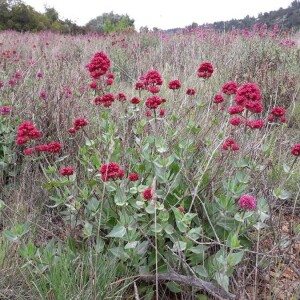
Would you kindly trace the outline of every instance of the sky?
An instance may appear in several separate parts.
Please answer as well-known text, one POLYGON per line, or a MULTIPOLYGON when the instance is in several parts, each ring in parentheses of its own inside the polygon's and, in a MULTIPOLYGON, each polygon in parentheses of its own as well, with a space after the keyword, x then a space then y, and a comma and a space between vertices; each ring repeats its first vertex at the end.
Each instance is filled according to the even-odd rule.
POLYGON ((143 26, 147 26, 150 30, 154 27, 161 29, 168 29, 187 26, 195 22, 200 25, 206 23, 212 23, 216 21, 224 21, 243 18, 248 15, 251 17, 257 17, 260 12, 268 12, 272 10, 276 10, 280 8, 287 8, 293 0, 196 0, 152 0, 148 1, 144 0, 77 0, 23 0, 24 3, 31 6, 39 12, 43 13, 45 5, 49 7, 54 7, 59 14, 60 19, 69 19, 75 22, 79 25, 84 25, 93 18, 112 11, 116 14, 127 14, 130 18, 135 20, 135 28, 138 29, 143 26))

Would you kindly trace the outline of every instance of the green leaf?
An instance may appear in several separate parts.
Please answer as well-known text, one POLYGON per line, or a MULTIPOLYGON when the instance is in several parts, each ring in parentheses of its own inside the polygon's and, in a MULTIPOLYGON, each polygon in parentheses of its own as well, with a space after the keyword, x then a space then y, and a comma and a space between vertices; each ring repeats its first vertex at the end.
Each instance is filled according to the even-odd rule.
POLYGON ((170 235, 174 233, 175 231, 174 227, 170 224, 168 224, 164 229, 166 233, 170 235))
POLYGON ((129 249, 136 248, 136 246, 137 246, 139 242, 137 241, 132 241, 134 242, 130 242, 125 245, 125 249, 129 249))
POLYGON ((30 243, 23 245, 19 248, 19 251, 20 255, 28 259, 29 259, 33 258, 36 252, 36 248, 34 244, 30 242, 30 243))
POLYGON ((198 245, 189 249, 188 250, 196 254, 204 254, 207 248, 207 246, 202 245, 198 245))
POLYGON ((241 252, 233 253, 229 254, 227 258, 227 261, 230 266, 234 266, 241 262, 242 259, 244 254, 244 251, 239 251, 241 252))
POLYGON ((220 286, 224 288, 224 290, 228 292, 229 281, 229 277, 226 274, 220 273, 219 272, 215 274, 215 278, 220 286))
POLYGON ((190 237, 195 240, 197 240, 201 235, 202 228, 200 227, 195 227, 197 228, 193 228, 186 234, 190 237))
POLYGON ((3 232, 4 236, 8 239, 6 240, 13 241, 17 241, 19 237, 18 236, 18 235, 8 230, 6 230, 3 232))
POLYGON ((154 214, 155 212, 155 206, 149 203, 145 210, 147 210, 145 211, 149 214, 154 214))
POLYGON ((158 223, 155 224, 155 223, 151 225, 150 228, 152 231, 158 233, 162 231, 163 229, 162 225, 158 223))
POLYGON ((240 242, 238 238, 238 235, 236 233, 232 234, 234 233, 230 233, 227 239, 228 244, 230 248, 238 248, 240 246, 240 242))
POLYGON ((278 188, 277 188, 273 190, 273 193, 274 197, 278 198, 282 200, 285 200, 291 198, 291 193, 288 191, 278 188))
POLYGON ((92 211, 93 212, 97 212, 97 211, 99 207, 100 203, 94 196, 88 203, 87 205, 88 209, 92 211))
POLYGON ((126 228, 123 226, 119 224, 115 225, 111 232, 107 235, 106 236, 106 237, 110 237, 121 238, 126 234, 126 228))
POLYGON ((136 248, 136 253, 139 255, 144 255, 147 251, 149 243, 148 241, 143 241, 142 243, 138 244, 138 246, 136 248))
MULTIPOLYGON (((56 160, 55 163, 56 163, 60 162, 64 160, 71 155, 68 154, 66 155, 61 157, 56 160)), ((48 171, 50 167, 51 168, 50 166, 48 169, 48 171)))
POLYGON ((180 293, 182 291, 179 284, 178 284, 174 282, 168 282, 166 285, 169 290, 174 293, 180 293))
POLYGON ((289 172, 290 174, 290 166, 289 166, 285 163, 284 162, 283 167, 284 172, 288 174, 289 172))
POLYGON ((186 225, 190 225, 191 222, 193 218, 197 216, 197 214, 195 213, 188 213, 184 214, 184 215, 182 219, 182 222, 186 224, 186 225))
POLYGON ((115 195, 114 200, 115 204, 119 206, 123 206, 126 205, 127 201, 127 198, 125 193, 119 188, 117 188, 117 191, 115 195))
POLYGON ((186 249, 187 243, 182 241, 178 241, 174 243, 172 251, 173 250, 174 252, 183 251, 186 249))
POLYGON ((193 268, 193 269, 199 276, 204 277, 208 277, 209 275, 205 267, 203 266, 205 265, 198 265, 194 267, 193 268))
POLYGON ((84 236, 87 237, 91 236, 92 234, 93 225, 86 221, 84 225, 83 232, 84 236))
POLYGON ((128 259, 131 257, 120 247, 117 247, 113 248, 109 249, 109 250, 112 254, 118 258, 123 259, 128 259))
POLYGON ((161 210, 158 215, 158 218, 164 222, 168 221, 169 217, 169 214, 167 210, 161 210))

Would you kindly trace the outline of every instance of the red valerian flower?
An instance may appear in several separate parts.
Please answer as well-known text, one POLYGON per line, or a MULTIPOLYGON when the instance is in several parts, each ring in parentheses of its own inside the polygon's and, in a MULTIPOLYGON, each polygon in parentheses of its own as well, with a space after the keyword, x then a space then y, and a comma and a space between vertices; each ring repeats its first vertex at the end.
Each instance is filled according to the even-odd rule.
POLYGON ((108 70, 110 67, 110 61, 106 54, 105 53, 101 51, 102 52, 95 53, 88 66, 88 69, 92 78, 97 79, 104 75, 108 70))
POLYGON ((35 147, 36 152, 47 152, 49 148, 47 144, 41 144, 43 145, 39 145, 35 147))
POLYGON ((67 166, 60 169, 60 171, 61 175, 65 176, 69 176, 74 174, 74 170, 71 166, 67 166))
POLYGON ((271 110, 271 114, 276 117, 280 117, 284 116, 286 112, 285 108, 281 107, 275 107, 271 110))
POLYGON ((88 121, 86 119, 82 118, 77 118, 79 119, 75 119, 73 125, 73 129, 77 130, 76 131, 80 129, 80 128, 88 125, 88 121))
POLYGON ((30 156, 30 155, 34 154, 35 150, 34 148, 28 148, 23 150, 23 154, 26 156, 30 156))
POLYGON ((22 78, 22 74, 19 72, 15 72, 13 77, 16 79, 18 79, 22 78))
POLYGON ((203 78, 210 78, 214 70, 214 69, 211 63, 209 62, 205 62, 201 63, 197 71, 198 77, 203 78))
POLYGON ((120 168, 118 164, 114 162, 110 162, 101 166, 100 171, 101 175, 102 175, 101 177, 104 182, 110 180, 122 179, 124 175, 124 170, 120 168))
POLYGON ((254 113, 259 113, 263 111, 263 108, 261 104, 259 103, 261 102, 255 101, 256 102, 250 101, 245 101, 245 108, 254 113))
POLYGON ((225 140, 222 146, 222 149, 226 151, 230 150, 235 151, 239 150, 239 147, 234 139, 229 138, 225 140))
POLYGON ((151 70, 146 74, 144 83, 147 85, 159 85, 159 86, 163 84, 163 81, 161 76, 159 72, 155 70, 151 70))
POLYGON ((189 88, 186 90, 186 94, 191 96, 195 95, 196 92, 195 89, 191 88, 189 88))
POLYGON ((0 106, 0 115, 4 115, 2 116, 9 114, 11 111, 11 107, 7 106, 0 106))
POLYGON ((108 73, 107 76, 108 79, 115 79, 115 77, 113 73, 108 73))
POLYGON ((116 97, 117 100, 122 101, 123 101, 123 102, 127 100, 126 95, 123 93, 118 93, 116 97))
POLYGON ((90 88, 92 89, 96 89, 97 87, 97 83, 98 82, 94 81, 90 83, 90 88))
POLYGON ((231 125, 236 126, 238 126, 243 123, 243 119, 239 117, 235 117, 233 118, 229 121, 231 125))
POLYGON ((169 89, 176 90, 180 88, 181 86, 181 84, 179 80, 171 80, 168 85, 169 89))
POLYGON ((238 86, 239 85, 235 82, 228 82, 224 84, 221 89, 223 93, 227 95, 231 95, 236 94, 238 86))
POLYGON ((161 116, 164 116, 165 114, 165 109, 161 108, 159 112, 160 117, 161 116))
POLYGON ((40 98, 44 99, 44 101, 47 97, 47 93, 44 91, 43 90, 40 94, 40 98))
POLYGON ((214 98, 213 103, 218 103, 216 104, 224 102, 224 97, 220 94, 216 94, 214 98))
POLYGON ((152 114, 150 110, 147 110, 145 114, 147 118, 148 117, 151 117, 152 114))
POLYGON ((160 97, 156 96, 151 96, 153 97, 150 97, 146 100, 145 105, 150 109, 155 109, 162 103, 162 99, 160 97))
POLYGON ((70 128, 69 127, 68 132, 74 134, 72 133, 76 133, 77 130, 74 128, 70 128))
POLYGON ((238 89, 236 94, 235 101, 237 105, 245 106, 247 100, 248 101, 257 102, 261 102, 262 98, 260 89, 253 83, 245 83, 238 89))
POLYGON ((152 188, 148 187, 150 188, 145 189, 142 193, 144 199, 147 200, 151 200, 153 198, 154 194, 152 188))
POLYGON ((228 111, 229 114, 231 115, 235 114, 239 114, 243 112, 244 111, 244 107, 240 106, 232 106, 234 107, 230 107, 228 111))
POLYGON ((295 155, 296 156, 300 156, 300 144, 298 144, 294 145, 291 149, 291 154, 295 155))
POLYGON ((184 207, 180 206, 178 208, 179 212, 184 212, 184 207))
POLYGON ((265 127, 265 122, 262 120, 251 120, 253 121, 249 121, 245 124, 249 127, 253 129, 259 129, 263 127, 264 125, 265 127))
POLYGON ((138 90, 146 89, 145 88, 145 84, 142 82, 137 82, 135 85, 135 89, 138 90))
POLYGON ((58 142, 52 142, 48 144, 48 152, 52 153, 56 153, 60 151, 61 148, 61 144, 58 142))
POLYGON ((275 121, 275 120, 273 115, 269 115, 267 118, 267 120, 271 123, 275 121))
POLYGON ((160 88, 156 86, 149 86, 148 89, 148 91, 152 93, 153 94, 159 93, 160 92, 160 88))
POLYGON ((113 84, 114 80, 109 78, 110 79, 106 79, 106 85, 109 86, 113 84))
POLYGON ((238 201, 239 206, 245 210, 255 210, 256 208, 256 200, 253 196, 249 195, 242 195, 238 201))
POLYGON ((137 97, 133 97, 131 100, 131 103, 134 104, 138 104, 140 101, 141 100, 137 97))
POLYGON ((286 116, 285 115, 281 117, 280 120, 281 123, 285 123, 286 121, 286 116))
POLYGON ((114 95, 110 94, 105 94, 103 95, 101 96, 103 97, 97 96, 94 100, 96 105, 104 104, 102 105, 106 107, 112 106, 111 105, 113 101, 114 103, 115 97, 114 99, 114 95))
POLYGON ((19 125, 17 132, 17 138, 16 143, 19 144, 25 144, 28 140, 33 139, 39 138, 41 136, 41 132, 37 130, 33 124, 29 121, 26 121, 19 125))
POLYGON ((139 179, 139 175, 136 173, 131 173, 130 175, 129 173, 128 180, 131 181, 138 181, 139 179))

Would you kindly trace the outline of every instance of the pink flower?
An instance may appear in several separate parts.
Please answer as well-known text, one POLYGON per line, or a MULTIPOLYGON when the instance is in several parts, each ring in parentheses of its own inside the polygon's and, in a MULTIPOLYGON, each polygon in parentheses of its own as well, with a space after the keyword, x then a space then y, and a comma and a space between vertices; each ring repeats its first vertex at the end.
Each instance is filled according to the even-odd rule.
POLYGON ((222 146, 222 149, 226 151, 230 150, 235 151, 239 150, 239 147, 234 139, 229 138, 225 140, 222 146))
POLYGON ((230 120, 230 124, 234 126, 239 126, 242 122, 243 124, 243 119, 239 117, 235 117, 230 120))
POLYGON ((251 120, 253 121, 249 121, 245 124, 249 127, 253 129, 259 129, 263 127, 264 125, 265 127, 265 124, 263 120, 251 120))
POLYGON ((102 179, 104 182, 110 180, 115 180, 118 178, 122 179, 124 175, 124 170, 122 169, 120 169, 118 164, 114 162, 110 162, 101 166, 100 170, 101 176, 102 174, 102 179))
POLYGON ((151 97, 150 97, 146 100, 145 105, 150 109, 156 109, 162 102, 161 98, 157 96, 153 96, 151 97))
POLYGON ((40 98, 44 99, 44 101, 47 97, 47 93, 44 91, 43 90, 40 94, 40 98))
POLYGON ((123 93, 118 93, 116 97, 117 100, 125 102, 123 101, 127 101, 125 100, 127 99, 125 94, 123 93))
POLYGON ((209 62, 204 62, 202 63, 201 63, 199 67, 197 72, 198 76, 198 77, 202 78, 206 78, 204 79, 211 77, 212 73, 213 73, 214 69, 211 63, 209 62))
POLYGON ((102 52, 95 53, 88 66, 88 69, 92 78, 97 79, 104 75, 108 70, 110 67, 110 61, 106 54, 105 53, 101 51, 102 52))
POLYGON ((154 194, 152 188, 148 187, 150 188, 145 189, 142 193, 144 199, 147 200, 151 200, 153 198, 154 194))
POLYGON ((133 97, 131 100, 131 103, 134 104, 138 104, 140 101, 141 100, 137 97, 133 97))
POLYGON ((160 117, 161 116, 164 116, 165 114, 165 109, 161 108, 159 112, 160 117))
POLYGON ((218 103, 216 104, 224 102, 224 97, 220 94, 216 94, 214 98, 213 103, 218 103))
POLYGON ((0 115, 4 115, 2 116, 9 114, 11 111, 11 107, 7 106, 1 106, 0 109, 0 115))
POLYGON ((240 106, 232 106, 234 107, 230 107, 228 111, 229 114, 231 115, 235 114, 239 114, 243 112, 244 111, 244 107, 240 106))
POLYGON ((82 118, 78 118, 74 120, 73 127, 76 131, 80 129, 80 128, 88 125, 88 121, 86 119, 82 118))
POLYGON ((35 147, 35 150, 38 152, 47 152, 49 148, 47 144, 41 144, 43 145, 39 145, 35 147))
POLYGON ((74 169, 70 166, 66 166, 68 167, 64 167, 60 169, 60 172, 62 176, 69 176, 74 174, 74 169))
POLYGON ((128 180, 131 181, 138 181, 139 179, 139 175, 136 173, 131 173, 130 175, 129 173, 128 180))
POLYGON ((90 88, 92 89, 96 89, 97 87, 97 83, 98 82, 94 81, 90 83, 90 88))
POLYGON ((291 154, 295 155, 296 156, 300 156, 300 144, 298 144, 294 145, 291 149, 291 154))
POLYGON ((40 72, 38 72, 37 75, 38 78, 43 78, 43 74, 40 72))
POLYGON ((34 154, 35 150, 34 148, 28 148, 23 150, 23 154, 26 156, 30 156, 30 155, 34 154))
POLYGON ((195 89, 189 88, 186 90, 186 94, 192 96, 193 94, 194 96, 196 92, 195 89))
POLYGON ((181 84, 179 80, 171 80, 168 85, 169 89, 175 90, 180 88, 181 86, 181 84))
POLYGON ((276 117, 280 117, 284 116, 286 112, 285 108, 281 107, 275 107, 271 110, 271 114, 276 117))
POLYGON ((149 86, 148 89, 149 92, 153 94, 159 93, 160 92, 160 88, 156 86, 149 86))
POLYGON ((255 210, 256 208, 256 200, 253 196, 249 195, 242 195, 238 201, 239 206, 245 210, 255 210))
POLYGON ((147 110, 145 114, 147 118, 148 117, 151 117, 152 114, 150 110, 147 110))
POLYGON ((239 85, 235 82, 228 82, 224 84, 221 89, 224 94, 229 95, 236 94, 238 86, 239 85))
POLYGON ((48 144, 48 152, 52 153, 56 153, 60 151, 61 148, 61 144, 58 142, 52 142, 48 144))
POLYGON ((148 85, 162 85, 163 81, 161 76, 158 71, 154 70, 151 70, 146 74, 145 79, 145 84, 148 85))

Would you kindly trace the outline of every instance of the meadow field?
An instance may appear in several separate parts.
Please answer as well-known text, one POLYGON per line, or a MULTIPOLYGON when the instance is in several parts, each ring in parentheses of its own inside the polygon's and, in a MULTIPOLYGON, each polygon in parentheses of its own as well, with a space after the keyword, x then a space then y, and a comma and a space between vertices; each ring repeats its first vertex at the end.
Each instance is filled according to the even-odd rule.
POLYGON ((300 50, 290 34, 275 28, 269 30, 262 25, 249 30, 219 33, 207 28, 168 34, 164 32, 129 32, 107 35, 92 34, 72 36, 48 32, 34 33, 0 31, 0 299, 42 299, 57 300, 132 299, 136 300, 169 299, 195 300, 214 299, 300 299, 300 183, 300 50))

